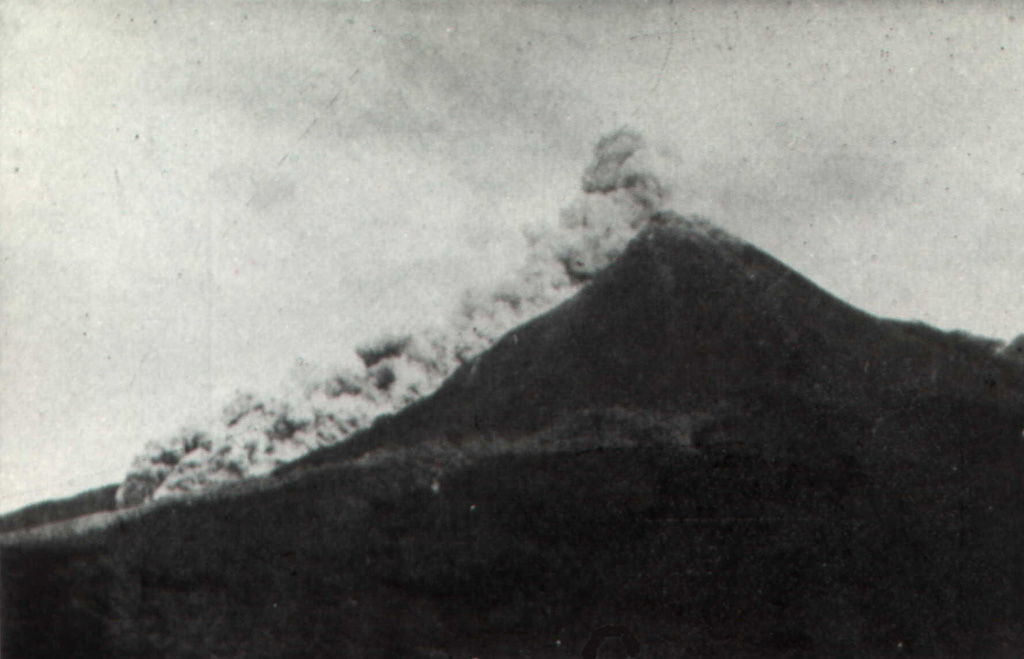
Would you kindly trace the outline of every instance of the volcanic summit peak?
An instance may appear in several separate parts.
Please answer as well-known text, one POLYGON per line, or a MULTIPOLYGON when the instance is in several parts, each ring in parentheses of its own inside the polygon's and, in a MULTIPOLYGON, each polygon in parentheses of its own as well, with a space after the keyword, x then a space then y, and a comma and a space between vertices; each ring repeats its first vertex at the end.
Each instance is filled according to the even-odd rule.
POLYGON ((652 215, 648 221, 648 226, 641 232, 640 236, 652 236, 652 230, 663 228, 670 229, 678 235, 702 239, 710 242, 728 244, 736 246, 745 246, 750 244, 731 234, 701 215, 691 214, 684 215, 672 210, 662 210, 652 215))

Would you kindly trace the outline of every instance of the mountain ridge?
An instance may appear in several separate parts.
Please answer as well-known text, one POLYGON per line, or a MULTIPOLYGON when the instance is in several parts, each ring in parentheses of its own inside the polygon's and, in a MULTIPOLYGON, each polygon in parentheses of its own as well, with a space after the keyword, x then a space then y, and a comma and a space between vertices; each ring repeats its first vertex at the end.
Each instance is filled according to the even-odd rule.
POLYGON ((514 330, 454 373, 434 394, 330 447, 259 478, 192 496, 0 536, 4 657, 281 656, 576 657, 595 631, 613 625, 629 630, 648 657, 965 656, 1012 657, 1024 649, 1024 441, 1024 369, 968 338, 913 324, 873 318, 830 295, 771 256, 697 219, 658 212, 622 256, 571 299, 514 330))
POLYGON ((502 386, 480 377, 480 372, 514 373, 518 388, 511 395, 528 400, 540 419, 549 419, 551 405, 582 409, 608 403, 605 399, 573 401, 571 380, 583 371, 582 379, 616 378, 619 396, 634 372, 649 381, 655 372, 666 379, 657 392, 636 383, 630 403, 641 407, 688 406, 677 394, 679 390, 704 399, 688 403, 693 409, 733 398, 742 406, 749 393, 760 388, 798 387, 797 395, 825 405, 847 408, 875 398, 890 399, 893 407, 943 394, 984 400, 1013 409, 1024 409, 1024 368, 994 358, 989 348, 921 324, 878 319, 842 301, 767 254, 700 219, 663 211, 655 215, 622 257, 578 295, 542 317, 512 331, 485 354, 457 371, 428 401, 417 403, 401 415, 388 417, 344 443, 320 451, 279 469, 284 474, 308 465, 349 458, 378 447, 377 435, 400 436, 403 443, 414 443, 418 428, 444 428, 453 437, 494 428, 536 429, 538 420, 517 419, 514 409, 506 412, 511 422, 495 418, 494 408, 517 407, 492 393, 502 386), (572 375, 560 381, 555 373, 540 373, 542 364, 556 362, 555 354, 525 356, 543 349, 547 341, 562 346, 586 342, 590 350, 600 345, 617 352, 605 358, 627 365, 611 374, 587 372, 587 358, 563 354, 557 359, 573 358, 572 375), (671 308, 659 327, 648 326, 632 345, 622 346, 585 332, 601 323, 600 315, 617 316, 608 322, 629 323, 632 315, 652 319, 663 313, 656 308, 665 299, 691 304, 693 309, 671 308), (552 315, 583 315, 576 323, 584 337, 545 337, 552 315), (693 382, 675 375, 692 371, 704 377, 728 367, 709 382, 693 382), (886 353, 872 354, 872 343, 893 342, 886 353), (689 364, 689 369, 659 368, 659 363, 689 364), (616 301, 607 313, 602 307, 609 299, 616 301), (707 299, 725 294, 733 297, 725 301, 707 299), (635 313, 628 304, 647 305, 635 313), (670 326, 677 334, 664 334, 670 326))

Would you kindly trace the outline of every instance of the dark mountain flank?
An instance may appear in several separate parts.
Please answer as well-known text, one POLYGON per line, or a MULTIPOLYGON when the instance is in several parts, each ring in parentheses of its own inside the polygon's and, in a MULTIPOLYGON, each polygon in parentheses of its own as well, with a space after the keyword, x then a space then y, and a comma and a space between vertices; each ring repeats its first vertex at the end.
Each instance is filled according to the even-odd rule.
POLYGON ((49 524, 103 511, 110 511, 116 508, 115 497, 119 484, 115 483, 86 491, 70 497, 33 504, 0 516, 0 533, 8 533, 41 525, 49 524))
POLYGON ((118 513, 103 513, 2 537, 3 657, 527 657, 635 656, 652 657, 1016 657, 1024 653, 1024 369, 983 342, 920 325, 877 319, 836 299, 773 258, 701 221, 659 213, 620 258, 570 301, 518 328, 455 374, 433 395, 340 444, 312 454, 266 479, 118 513))
MULTIPOLYGON (((958 401, 999 409, 1019 420, 1024 406, 1024 370, 1006 360, 995 360, 990 347, 922 325, 877 319, 838 300, 770 256, 705 222, 662 212, 631 245, 628 251, 590 286, 560 308, 513 331, 472 364, 456 373, 433 397, 345 443, 323 450, 285 468, 288 472, 307 465, 347 459, 377 447, 413 444, 431 438, 460 439, 487 431, 530 432, 545 426, 561 415, 578 410, 622 406, 671 414, 741 412, 756 417, 795 404, 872 419, 872 426, 900 416, 909 408, 958 401)), ((830 442, 825 436, 816 445, 830 442)))

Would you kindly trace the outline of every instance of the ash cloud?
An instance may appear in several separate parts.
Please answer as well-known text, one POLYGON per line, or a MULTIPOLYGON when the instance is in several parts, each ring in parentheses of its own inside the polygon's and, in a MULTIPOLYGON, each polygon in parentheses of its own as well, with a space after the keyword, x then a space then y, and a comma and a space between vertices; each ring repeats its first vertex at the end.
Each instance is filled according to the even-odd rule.
POLYGON ((408 334, 386 334, 355 349, 363 369, 337 369, 314 377, 306 374, 297 390, 279 399, 240 393, 224 407, 221 417, 204 430, 186 429, 165 440, 150 443, 134 460, 117 494, 118 508, 134 507, 152 500, 204 490, 222 484, 265 474, 316 449, 341 442, 385 414, 392 414, 434 391, 456 368, 468 363, 513 328, 565 301, 620 255, 632 238, 669 200, 669 192, 655 173, 657 159, 638 132, 623 128, 599 140, 581 182, 581 194, 562 211, 557 225, 523 231, 529 248, 523 267, 512 277, 491 290, 469 290, 463 293, 457 310, 445 327, 430 327, 408 334))

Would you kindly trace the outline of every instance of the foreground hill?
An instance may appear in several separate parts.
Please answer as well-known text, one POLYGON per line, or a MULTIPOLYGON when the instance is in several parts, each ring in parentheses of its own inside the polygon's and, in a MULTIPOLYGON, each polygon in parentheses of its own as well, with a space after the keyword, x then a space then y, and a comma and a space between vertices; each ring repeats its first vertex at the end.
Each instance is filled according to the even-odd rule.
POLYGON ((80 493, 74 496, 32 504, 0 516, 0 533, 8 533, 47 524, 55 523, 98 512, 115 510, 115 497, 119 484, 111 484, 80 493))
POLYGON ((1024 441, 1024 371, 979 341, 917 325, 876 319, 842 303, 767 255, 699 221, 659 213, 619 260, 570 301, 517 329, 450 378, 435 394, 344 442, 280 469, 276 476, 193 497, 6 535, 1 549, 3 657, 142 656, 576 657, 594 650, 595 632, 612 625, 626 640, 609 639, 601 656, 624 656, 637 643, 644 657, 715 656, 1019 656, 1024 649, 1024 441))

